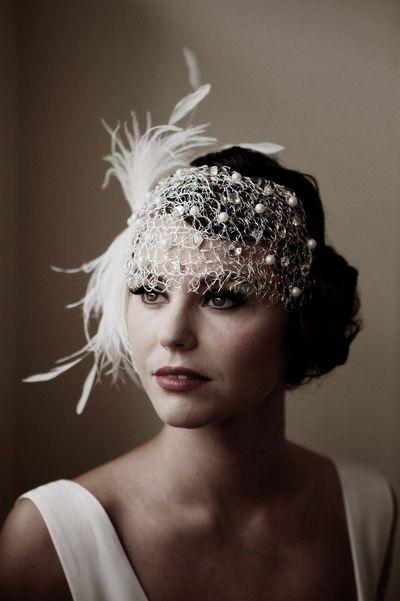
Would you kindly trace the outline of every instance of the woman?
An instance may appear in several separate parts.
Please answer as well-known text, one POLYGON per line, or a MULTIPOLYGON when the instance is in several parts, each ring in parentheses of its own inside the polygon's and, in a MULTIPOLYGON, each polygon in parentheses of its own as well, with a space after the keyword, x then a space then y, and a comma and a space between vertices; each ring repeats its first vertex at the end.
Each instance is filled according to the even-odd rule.
POLYGON ((110 174, 118 177, 133 211, 128 226, 103 256, 82 268, 93 272, 84 304, 86 325, 94 309, 103 312, 98 330, 81 354, 93 353, 95 364, 87 379, 77 410, 82 411, 97 369, 111 366, 114 376, 123 365, 142 385, 164 425, 160 433, 142 446, 71 481, 62 479, 21 495, 3 527, 0 546, 0 583, 4 599, 141 600, 283 600, 364 601, 381 598, 388 567, 388 549, 394 521, 392 494, 384 478, 371 469, 318 454, 285 439, 284 391, 328 372, 346 361, 350 344, 360 328, 356 288, 357 272, 325 242, 324 216, 315 179, 285 168, 268 155, 274 146, 233 147, 189 161, 198 146, 210 142, 199 127, 177 128, 175 123, 193 109, 209 90, 195 85, 196 91, 176 106, 168 126, 148 130, 141 137, 137 128, 127 148, 114 131, 110 174), (121 268, 125 256, 125 275, 121 268))

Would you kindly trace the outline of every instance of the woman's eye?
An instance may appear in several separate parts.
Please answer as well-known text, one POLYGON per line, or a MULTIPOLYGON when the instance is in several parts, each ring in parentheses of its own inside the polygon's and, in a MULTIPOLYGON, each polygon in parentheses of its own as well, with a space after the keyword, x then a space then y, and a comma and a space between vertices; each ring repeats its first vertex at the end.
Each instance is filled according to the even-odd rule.
POLYGON ((142 301, 146 304, 161 304, 156 302, 158 296, 165 296, 164 292, 155 288, 149 291, 143 287, 145 286, 141 286, 135 289, 131 289, 130 292, 135 295, 139 295, 142 297, 142 301))
MULTIPOLYGON (((221 290, 217 292, 209 291, 204 294, 205 302, 204 300, 204 305, 217 309, 229 309, 244 304, 246 300, 245 296, 239 293, 235 293, 227 290, 221 290)), ((162 304, 166 302, 158 299, 161 297, 166 298, 165 292, 156 288, 149 290, 145 289, 143 285, 139 287, 130 290, 131 294, 142 296, 142 303, 151 305, 162 304)))
POLYGON ((245 303, 246 298, 241 294, 222 290, 218 292, 209 292, 205 294, 206 302, 211 301, 213 308, 222 309, 227 309, 235 307, 245 303))
POLYGON ((146 291, 142 294, 142 298, 145 303, 150 304, 156 304, 156 301, 159 296, 164 296, 162 292, 154 290, 155 291, 146 291))

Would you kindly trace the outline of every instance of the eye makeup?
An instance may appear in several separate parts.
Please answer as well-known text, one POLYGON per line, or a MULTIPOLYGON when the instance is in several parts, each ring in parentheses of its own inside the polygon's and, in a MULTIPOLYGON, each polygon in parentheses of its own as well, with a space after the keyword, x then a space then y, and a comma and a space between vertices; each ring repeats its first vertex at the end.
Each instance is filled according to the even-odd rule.
MULTIPOLYGON (((215 299, 220 298, 224 300, 228 300, 234 303, 231 307, 214 307, 212 308, 231 309, 244 304, 247 299, 245 295, 239 292, 235 292, 222 288, 221 289, 209 290, 205 291, 202 296, 203 296, 206 302, 215 299)), ((130 290, 130 294, 141 296, 145 294, 154 294, 166 296, 165 290, 156 287, 148 289, 142 285, 130 290)), ((158 304, 156 303, 143 301, 147 304, 158 304)))

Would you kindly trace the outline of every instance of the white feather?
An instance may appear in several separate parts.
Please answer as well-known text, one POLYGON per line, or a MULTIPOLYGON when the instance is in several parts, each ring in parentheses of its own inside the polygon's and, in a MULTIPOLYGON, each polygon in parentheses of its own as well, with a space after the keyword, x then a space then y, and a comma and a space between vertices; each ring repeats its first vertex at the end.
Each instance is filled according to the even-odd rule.
POLYGON ((53 368, 48 372, 40 374, 36 374, 23 379, 23 382, 29 382, 48 381, 55 378, 62 373, 68 370, 81 361, 84 357, 81 357, 65 365, 59 366, 53 368))
POLYGON ((59 363, 61 363, 78 356, 82 355, 81 359, 83 359, 90 351, 89 345, 87 343, 84 347, 68 355, 58 359, 54 362, 59 363))
POLYGON ((209 93, 210 89, 210 84, 204 84, 195 91, 191 93, 179 101, 175 106, 172 112, 168 122, 171 126, 176 123, 191 112, 209 93))
POLYGON ((284 148, 283 146, 268 142, 261 143, 245 143, 229 144, 225 144, 217 149, 222 150, 229 148, 233 146, 237 146, 257 151, 265 155, 269 155, 276 154, 282 151, 284 148))
POLYGON ((99 260, 99 257, 98 257, 87 263, 83 263, 80 267, 74 268, 62 268, 57 266, 51 265, 51 269, 54 271, 61 273, 76 273, 80 272, 89 273, 94 269, 96 265, 99 260))
MULTIPOLYGON (((199 148, 216 144, 215 138, 204 136, 207 124, 179 127, 175 124, 193 111, 209 92, 209 84, 199 87, 198 69, 194 56, 190 52, 186 56, 191 84, 197 90, 179 101, 172 112, 170 121, 167 125, 152 126, 150 113, 147 114, 145 132, 141 134, 138 121, 133 111, 131 129, 125 124, 123 128, 119 125, 113 129, 103 122, 111 137, 111 152, 104 158, 110 165, 105 175, 103 187, 107 185, 111 177, 117 177, 133 215, 143 206, 149 192, 157 182, 182 166, 187 166, 199 153, 199 148)), ((118 379, 123 368, 140 387, 140 381, 134 368, 126 324, 126 316, 129 297, 129 292, 123 271, 123 265, 129 249, 130 229, 126 227, 114 240, 102 255, 78 268, 68 269, 52 266, 56 272, 75 273, 81 271, 90 274, 85 296, 76 303, 71 303, 68 308, 82 304, 84 332, 87 343, 83 348, 58 362, 80 355, 77 359, 64 365, 56 366, 49 372, 28 377, 23 381, 30 382, 49 380, 68 370, 90 353, 94 356, 94 364, 85 381, 77 408, 77 413, 82 413, 95 380, 96 373, 100 374, 104 371, 112 376, 112 384, 118 379), (96 331, 91 333, 91 326, 97 318, 96 331)))
POLYGON ((182 50, 184 57, 188 70, 188 78, 189 82, 194 90, 198 89, 201 84, 200 73, 198 63, 196 58, 192 50, 184 46, 182 50))
POLYGON ((94 380, 96 373, 96 364, 95 362, 85 380, 82 391, 81 396, 77 404, 76 409, 77 414, 81 414, 87 402, 90 393, 93 386, 94 380))
MULTIPOLYGON (((112 176, 117 178, 121 186, 132 213, 136 213, 144 203, 148 193, 159 180, 168 175, 179 167, 187 166, 198 153, 198 148, 214 144, 216 140, 202 135, 208 124, 195 126, 190 125, 185 128, 170 124, 151 127, 151 117, 148 115, 146 132, 139 136, 136 115, 132 113, 132 133, 125 127, 126 144, 122 139, 117 128, 113 130, 106 126, 111 135, 111 153, 103 158, 112 165, 106 172, 103 184, 103 189, 107 184, 112 176)), ((209 92, 206 85, 192 95, 185 107, 181 107, 183 112, 187 115, 187 110, 193 109, 205 96, 209 92)))

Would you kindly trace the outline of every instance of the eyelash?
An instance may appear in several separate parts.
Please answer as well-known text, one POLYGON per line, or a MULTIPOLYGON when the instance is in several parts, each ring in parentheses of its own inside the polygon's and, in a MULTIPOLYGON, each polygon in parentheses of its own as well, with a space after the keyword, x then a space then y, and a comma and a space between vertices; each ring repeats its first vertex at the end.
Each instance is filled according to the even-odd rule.
MULTIPOLYGON (((235 308, 245 303, 247 298, 242 294, 233 292, 226 290, 222 289, 217 292, 209 291, 203 295, 207 301, 213 298, 220 298, 233 301, 235 304, 229 307, 224 308, 222 307, 213 307, 211 308, 226 310, 235 308)), ((165 292, 162 291, 155 288, 151 290, 146 290, 143 285, 134 289, 130 289, 130 293, 134 295, 138 295, 142 296, 146 293, 151 293, 160 294, 165 296, 165 292)), ((142 301, 146 304, 152 305, 153 304, 159 304, 157 303, 148 302, 142 301)))

